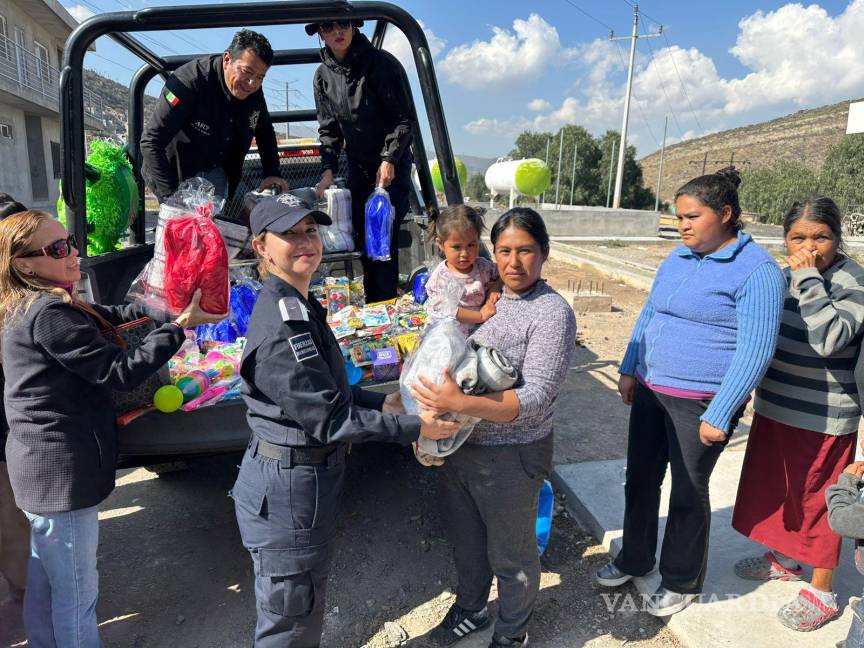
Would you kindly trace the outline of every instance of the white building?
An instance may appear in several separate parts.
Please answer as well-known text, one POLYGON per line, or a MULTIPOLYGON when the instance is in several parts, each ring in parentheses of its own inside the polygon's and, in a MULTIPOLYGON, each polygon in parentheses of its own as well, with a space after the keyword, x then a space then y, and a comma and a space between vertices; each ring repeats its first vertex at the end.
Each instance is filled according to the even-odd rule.
MULTIPOLYGON (((0 0, 0 191, 6 192, 28 207, 46 209, 54 214, 59 192, 58 188, 61 164, 59 111, 59 69, 62 65, 64 43, 78 23, 57 0, 0 0)), ((99 98, 85 90, 85 109, 88 125, 97 129, 102 123, 102 106, 99 98)))

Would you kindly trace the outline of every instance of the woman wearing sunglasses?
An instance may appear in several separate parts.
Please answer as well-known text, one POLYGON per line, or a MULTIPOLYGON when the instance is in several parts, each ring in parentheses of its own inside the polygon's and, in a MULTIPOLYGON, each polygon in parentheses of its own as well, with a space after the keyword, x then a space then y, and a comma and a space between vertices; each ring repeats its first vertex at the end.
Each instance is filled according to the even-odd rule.
POLYGON ((398 281, 398 251, 396 235, 408 210, 412 159, 409 149, 412 133, 411 103, 400 63, 390 54, 375 48, 359 29, 364 21, 343 20, 309 24, 305 28, 309 35, 318 34, 324 45, 321 51, 322 62, 314 75, 313 88, 318 121, 323 176, 316 188, 319 196, 331 185, 338 170, 340 153, 344 148, 348 161, 347 183, 352 197, 352 218, 357 249, 365 248, 364 205, 377 185, 388 190, 394 209, 390 256, 390 261, 372 261, 363 256, 364 284, 368 303, 395 298, 398 281))
POLYGON ((224 319, 225 315, 211 315, 198 308, 198 294, 176 320, 152 331, 137 349, 128 351, 103 335, 98 323, 100 317, 115 326, 144 316, 137 306, 100 306, 79 302, 73 287, 81 277, 75 241, 58 221, 45 212, 31 210, 16 214, 0 222, 0 324, 3 368, 6 380, 5 405, 10 430, 6 448, 9 475, 16 502, 30 521, 31 545, 23 616, 29 645, 38 648, 64 646, 79 648, 101 647, 95 612, 98 590, 96 560, 98 541, 98 506, 114 489, 117 448, 116 424, 111 389, 132 389, 168 361, 184 341, 184 328, 224 319))

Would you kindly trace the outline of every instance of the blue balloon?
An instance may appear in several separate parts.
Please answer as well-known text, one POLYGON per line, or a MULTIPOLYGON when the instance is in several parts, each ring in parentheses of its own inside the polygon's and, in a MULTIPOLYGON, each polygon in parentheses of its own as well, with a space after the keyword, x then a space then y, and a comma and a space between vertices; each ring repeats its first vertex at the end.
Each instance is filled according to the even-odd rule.
POLYGON ((426 287, 430 276, 428 272, 423 272, 415 276, 412 287, 412 291, 416 304, 424 304, 428 298, 426 287))

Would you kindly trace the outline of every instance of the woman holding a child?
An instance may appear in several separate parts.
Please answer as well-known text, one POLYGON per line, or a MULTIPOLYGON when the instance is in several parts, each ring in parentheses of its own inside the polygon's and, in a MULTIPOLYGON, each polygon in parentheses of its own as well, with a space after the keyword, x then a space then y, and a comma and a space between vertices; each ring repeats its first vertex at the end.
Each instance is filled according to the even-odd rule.
POLYGON ((520 373, 514 389, 479 396, 464 394, 450 376, 440 386, 421 378, 413 387, 413 395, 422 406, 437 413, 452 412, 482 418, 465 444, 445 460, 441 476, 441 499, 449 540, 454 548, 458 579, 456 602, 429 638, 439 645, 449 645, 490 623, 486 605, 494 574, 498 584, 498 615, 490 648, 528 646, 527 629, 539 589, 540 569, 535 533, 538 495, 544 479, 551 473, 554 406, 575 346, 576 324, 571 306, 540 278, 549 253, 549 237, 541 217, 531 209, 515 208, 502 215, 491 230, 495 262, 504 288, 495 314, 474 332, 471 340, 498 349, 520 373))

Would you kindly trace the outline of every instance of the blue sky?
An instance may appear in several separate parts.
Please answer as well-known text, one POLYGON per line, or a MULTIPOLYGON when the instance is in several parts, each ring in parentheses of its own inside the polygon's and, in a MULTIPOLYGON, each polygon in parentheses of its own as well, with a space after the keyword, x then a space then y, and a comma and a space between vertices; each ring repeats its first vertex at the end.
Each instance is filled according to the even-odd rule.
MULTIPOLYGON (((665 114, 670 116, 669 142, 676 141, 786 114, 795 110, 864 96, 864 0, 824 0, 811 4, 779 2, 643 0, 640 34, 656 31, 658 22, 664 25, 664 37, 639 41, 630 125, 631 141, 643 156, 659 147, 665 114)), ((633 23, 629 0, 545 0, 529 3, 506 0, 407 0, 399 3, 422 23, 431 45, 453 147, 459 153, 491 157, 506 154, 521 130, 555 130, 565 123, 577 123, 596 133, 621 126, 628 42, 608 42, 608 26, 619 35, 629 35, 633 23)), ((222 51, 234 29, 147 34, 144 42, 161 54, 222 51)), ((292 108, 312 107, 311 82, 314 66, 272 69, 264 86, 271 109, 284 109, 284 81, 290 81, 292 108)), ((139 62, 105 37, 97 42, 97 53, 88 55, 87 65, 125 84, 139 62)), ((63 0, 76 17, 180 2, 131 0, 63 0)), ((316 42, 297 26, 261 28, 276 48, 308 47, 316 42)), ((395 33, 386 46, 411 67, 406 42, 395 33)), ((155 81, 149 90, 155 94, 160 88, 155 81)), ((311 132, 311 125, 296 132, 311 132)))

